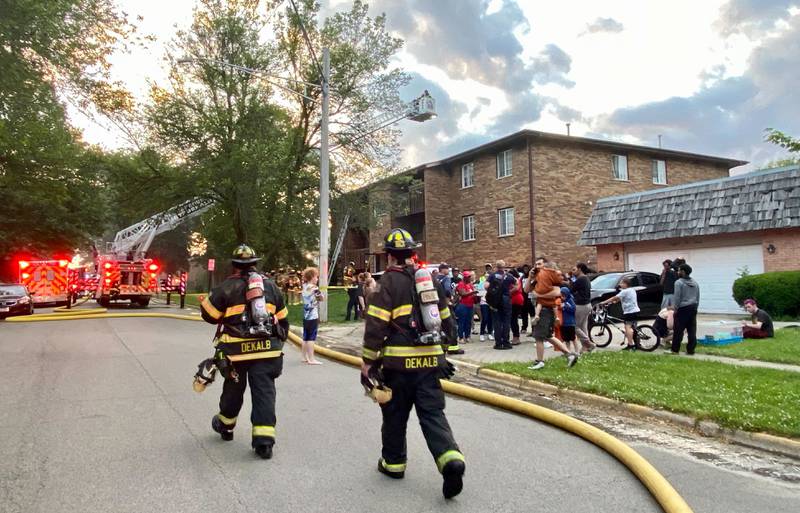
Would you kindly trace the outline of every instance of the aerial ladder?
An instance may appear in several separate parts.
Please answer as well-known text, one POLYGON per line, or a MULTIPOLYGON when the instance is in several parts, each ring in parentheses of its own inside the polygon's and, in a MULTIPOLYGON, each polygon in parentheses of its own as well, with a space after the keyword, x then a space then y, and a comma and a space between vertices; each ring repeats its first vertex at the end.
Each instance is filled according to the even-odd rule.
POLYGON ((158 263, 146 257, 147 251, 156 236, 173 229, 180 224, 205 212, 214 204, 214 200, 203 198, 193 198, 117 232, 113 242, 107 243, 105 253, 95 255, 95 262, 99 280, 93 297, 103 306, 108 306, 111 301, 128 300, 143 307, 148 305, 152 295, 158 291, 157 273, 159 269, 158 263))

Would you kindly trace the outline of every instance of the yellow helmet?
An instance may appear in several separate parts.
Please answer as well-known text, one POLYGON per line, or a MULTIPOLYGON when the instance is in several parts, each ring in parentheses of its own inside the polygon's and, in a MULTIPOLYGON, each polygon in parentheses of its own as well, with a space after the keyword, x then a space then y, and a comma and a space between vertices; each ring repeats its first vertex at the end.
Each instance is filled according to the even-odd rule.
POLYGON ((236 263, 245 264, 254 263, 260 260, 256 255, 255 251, 249 246, 245 244, 240 244, 234 251, 232 255, 232 261, 236 263))
POLYGON ((415 249, 421 246, 421 244, 415 241, 410 233, 404 229, 396 228, 391 230, 384 240, 384 247, 387 251, 396 250, 394 251, 415 249))

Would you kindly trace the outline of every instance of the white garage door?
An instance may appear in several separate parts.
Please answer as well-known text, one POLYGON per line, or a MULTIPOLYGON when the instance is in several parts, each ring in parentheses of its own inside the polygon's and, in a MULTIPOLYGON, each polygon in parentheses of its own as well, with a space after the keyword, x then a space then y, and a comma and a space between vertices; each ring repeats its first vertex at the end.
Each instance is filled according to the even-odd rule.
POLYGON ((692 277, 700 284, 700 311, 711 313, 743 313, 732 297, 732 284, 738 277, 739 270, 746 266, 750 274, 758 274, 763 272, 763 258, 761 245, 744 245, 713 248, 686 249, 680 250, 672 249, 655 252, 632 252, 627 255, 629 269, 654 272, 660 274, 663 260, 682 256, 693 269, 692 277))

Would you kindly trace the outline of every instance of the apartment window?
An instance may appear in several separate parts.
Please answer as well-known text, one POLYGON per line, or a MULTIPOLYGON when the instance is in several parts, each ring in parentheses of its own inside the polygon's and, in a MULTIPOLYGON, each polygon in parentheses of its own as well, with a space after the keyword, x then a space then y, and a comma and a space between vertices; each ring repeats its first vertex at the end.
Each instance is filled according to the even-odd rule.
POLYGON ((623 155, 612 155, 612 162, 613 178, 616 180, 627 181, 628 177, 627 156, 623 155))
POLYGON ((498 210, 498 216, 499 228, 498 232, 500 237, 509 236, 514 235, 514 207, 510 208, 506 208, 498 210))
POLYGON ((472 162, 462 165, 461 170, 461 187, 466 188, 474 186, 474 164, 475 163, 472 162))
POLYGON ((666 166, 666 162, 663 160, 652 160, 652 179, 654 184, 667 185, 666 166))
POLYGON ((475 220, 474 215, 468 215, 462 217, 462 241, 474 241, 476 237, 475 224, 475 220))
POLYGON ((512 174, 512 153, 510 149, 497 154, 497 177, 498 179, 513 175, 512 174))

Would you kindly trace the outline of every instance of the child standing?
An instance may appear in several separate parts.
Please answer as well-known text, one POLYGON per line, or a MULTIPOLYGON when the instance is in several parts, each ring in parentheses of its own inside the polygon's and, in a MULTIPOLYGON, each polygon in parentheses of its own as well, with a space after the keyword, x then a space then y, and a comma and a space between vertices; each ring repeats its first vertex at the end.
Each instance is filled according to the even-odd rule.
POLYGON ((324 300, 323 296, 317 285, 319 277, 319 272, 317 268, 310 267, 303 271, 303 284, 301 293, 303 302, 303 335, 302 358, 305 363, 312 365, 320 365, 323 363, 315 359, 314 352, 314 345, 317 335, 319 320, 319 312, 318 307, 319 301, 324 300))
POLYGON ((636 292, 630 285, 630 278, 624 278, 620 283, 620 292, 616 295, 598 304, 605 306, 618 302, 622 304, 623 318, 625 325, 625 334, 626 346, 622 350, 636 350, 633 337, 639 310, 636 292))
POLYGON ((579 353, 579 346, 576 337, 576 305, 569 287, 561 287, 561 303, 562 321, 560 329, 561 339, 567 347, 575 353, 579 353))

